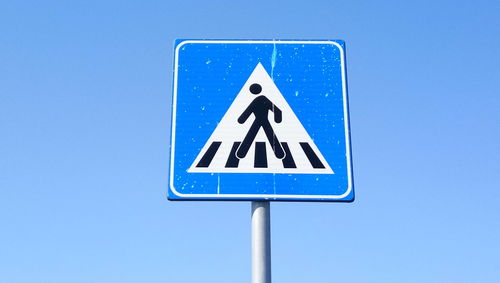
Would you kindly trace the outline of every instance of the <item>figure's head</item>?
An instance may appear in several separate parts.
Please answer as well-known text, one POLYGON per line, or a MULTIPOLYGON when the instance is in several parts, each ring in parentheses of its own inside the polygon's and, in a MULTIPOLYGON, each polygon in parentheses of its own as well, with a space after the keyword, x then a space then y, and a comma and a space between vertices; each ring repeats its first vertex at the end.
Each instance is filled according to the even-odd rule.
POLYGON ((251 93, 256 95, 260 93, 261 93, 262 89, 261 85, 256 83, 252 84, 249 88, 249 89, 251 93))

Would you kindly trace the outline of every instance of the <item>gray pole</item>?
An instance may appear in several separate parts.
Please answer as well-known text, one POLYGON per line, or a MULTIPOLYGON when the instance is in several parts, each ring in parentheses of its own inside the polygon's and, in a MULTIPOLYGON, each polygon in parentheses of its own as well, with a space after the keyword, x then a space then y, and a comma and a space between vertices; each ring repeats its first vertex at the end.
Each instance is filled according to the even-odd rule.
POLYGON ((252 283, 271 283, 271 250, 270 227, 270 201, 252 201, 252 215, 251 219, 252 225, 252 283))

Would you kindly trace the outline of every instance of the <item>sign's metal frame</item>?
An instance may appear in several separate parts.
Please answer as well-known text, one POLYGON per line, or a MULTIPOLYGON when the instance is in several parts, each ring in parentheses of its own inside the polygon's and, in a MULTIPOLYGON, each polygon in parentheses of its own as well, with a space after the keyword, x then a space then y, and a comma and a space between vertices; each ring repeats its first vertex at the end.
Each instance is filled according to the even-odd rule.
POLYGON ((354 201, 354 196, 350 199, 343 199, 352 193, 353 188, 352 163, 350 133, 346 70, 345 55, 345 51, 343 46, 334 40, 182 40, 175 48, 173 89, 171 131, 170 165, 169 186, 170 190, 175 196, 169 195, 170 200, 192 201, 196 200, 200 201, 213 200, 221 201, 225 200, 234 201, 262 200, 281 201, 322 201, 345 202, 350 202, 354 201), (174 186, 174 178, 175 144, 176 138, 175 133, 176 129, 178 72, 179 51, 184 44, 207 44, 286 44, 328 44, 336 46, 339 50, 340 54, 340 60, 342 84, 343 106, 346 150, 347 176, 348 188, 343 194, 337 195, 287 195, 265 194, 184 194, 177 191, 174 186))

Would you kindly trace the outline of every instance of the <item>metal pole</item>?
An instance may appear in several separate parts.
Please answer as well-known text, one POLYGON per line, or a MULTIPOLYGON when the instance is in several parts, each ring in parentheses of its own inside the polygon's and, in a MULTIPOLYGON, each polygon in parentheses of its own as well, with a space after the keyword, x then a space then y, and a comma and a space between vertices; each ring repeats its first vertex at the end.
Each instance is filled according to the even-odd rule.
POLYGON ((252 214, 251 218, 252 226, 252 283, 271 283, 271 250, 270 227, 270 201, 252 201, 252 214))

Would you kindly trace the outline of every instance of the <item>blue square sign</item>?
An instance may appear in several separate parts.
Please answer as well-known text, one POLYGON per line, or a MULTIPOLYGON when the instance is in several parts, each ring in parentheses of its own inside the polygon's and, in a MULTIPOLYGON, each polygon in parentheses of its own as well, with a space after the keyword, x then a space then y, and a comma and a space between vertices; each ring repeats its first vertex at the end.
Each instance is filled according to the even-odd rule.
POLYGON ((168 199, 173 200, 271 200, 294 201, 340 201, 349 202, 354 200, 347 93, 345 50, 345 42, 338 40, 177 40, 175 46, 169 186, 168 199))

